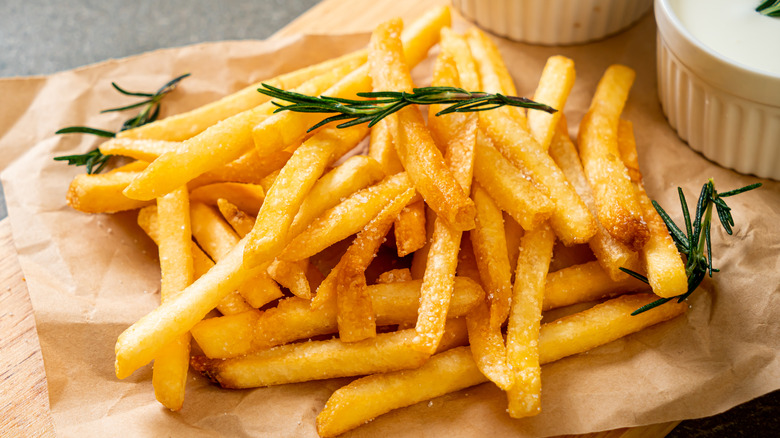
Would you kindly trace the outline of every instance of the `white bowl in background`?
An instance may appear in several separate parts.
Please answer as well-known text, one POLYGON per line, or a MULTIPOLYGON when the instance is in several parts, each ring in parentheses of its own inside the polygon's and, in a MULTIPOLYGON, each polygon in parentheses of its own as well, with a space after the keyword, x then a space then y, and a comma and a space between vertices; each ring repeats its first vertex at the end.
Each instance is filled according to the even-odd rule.
POLYGON ((626 28, 638 20, 652 6, 652 0, 452 0, 453 6, 459 10, 462 15, 488 31, 513 40, 534 44, 549 45, 568 45, 588 42, 603 38, 626 28))
MULTIPOLYGON (((780 71, 768 71, 766 66, 757 67, 731 59, 710 48, 686 28, 674 8, 673 0, 655 0, 655 15, 658 28, 657 39, 657 71, 659 96, 663 110, 670 124, 690 147, 716 163, 743 173, 780 180, 780 71)), ((780 57, 780 40, 755 41, 767 56, 780 57)), ((717 32, 736 32, 732 26, 717 26, 717 32)), ((780 31, 780 19, 768 18, 776 21, 780 31)))

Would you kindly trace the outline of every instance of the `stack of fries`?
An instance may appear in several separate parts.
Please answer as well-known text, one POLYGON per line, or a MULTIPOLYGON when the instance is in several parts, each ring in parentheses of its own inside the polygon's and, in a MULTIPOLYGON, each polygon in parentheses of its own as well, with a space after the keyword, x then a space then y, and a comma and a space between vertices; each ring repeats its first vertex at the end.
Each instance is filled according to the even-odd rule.
MULTIPOLYGON (((634 77, 632 69, 616 65, 607 70, 580 125, 576 148, 562 113, 575 76, 572 60, 558 56, 548 59, 533 99, 561 110, 553 114, 511 107, 435 116, 441 108, 433 105, 426 121, 417 106, 406 107, 370 128, 362 125, 339 129, 329 124, 308 134, 306 130, 324 118, 323 114, 280 112, 254 85, 201 108, 124 132, 99 147, 104 154, 123 155, 138 160, 105 174, 77 176, 67 193, 70 206, 92 214, 139 209, 138 224, 159 246, 162 304, 122 333, 116 344, 116 375, 122 379, 154 360, 153 383, 158 401, 172 410, 181 409, 189 365, 224 388, 245 388, 350 376, 362 376, 333 394, 316 420, 321 436, 336 436, 387 412, 490 380, 507 393, 509 414, 515 419, 540 413, 540 365, 579 353, 684 313, 686 305, 673 302, 633 317, 629 313, 657 298, 680 295, 688 288, 683 262, 643 188, 631 122, 619 119, 634 77), (583 311, 541 325, 544 310, 617 296, 583 311), (654 293, 620 295, 640 290, 646 285, 618 270, 622 267, 646 273, 654 293), (191 336, 200 352, 191 356, 191 336), (585 261, 567 266, 565 260, 585 261)), ((263 82, 305 94, 353 98, 358 91, 412 91, 410 68, 425 58, 432 45, 440 44, 432 84, 515 96, 515 86, 494 43, 476 28, 461 36, 451 31, 448 8, 432 10, 404 31, 399 19, 378 26, 367 49, 263 82)))

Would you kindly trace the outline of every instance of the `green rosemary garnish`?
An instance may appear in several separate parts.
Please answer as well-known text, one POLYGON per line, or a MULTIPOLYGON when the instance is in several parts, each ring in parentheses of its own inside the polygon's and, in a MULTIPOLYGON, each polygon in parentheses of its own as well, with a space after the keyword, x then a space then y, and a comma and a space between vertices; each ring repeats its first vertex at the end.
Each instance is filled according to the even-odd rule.
MULTIPOLYGON (((179 82, 191 74, 187 73, 173 79, 161 87, 154 93, 131 92, 124 89, 112 81, 112 86, 119 92, 125 95, 146 98, 142 101, 125 106, 103 110, 101 113, 121 111, 146 106, 139 114, 125 121, 119 131, 122 131, 141 126, 154 121, 158 118, 160 110, 160 102, 169 92, 173 91, 179 82)), ((67 161, 69 165, 86 166, 87 174, 99 173, 107 164, 111 156, 102 154, 98 147, 86 153, 55 157, 55 161, 67 161)), ((55 134, 81 133, 110 138, 115 137, 116 132, 81 126, 73 126, 59 129, 55 134)))
MULTIPOLYGON (((676 245, 679 252, 686 256, 685 268, 688 279, 688 288, 685 294, 669 298, 662 298, 639 308, 631 314, 636 315, 675 299, 682 303, 700 284, 707 274, 711 277, 713 272, 719 272, 712 266, 710 225, 712 220, 712 210, 714 205, 719 219, 727 234, 731 235, 734 223, 730 208, 722 198, 733 196, 760 187, 762 183, 756 183, 737 189, 721 193, 716 192, 713 181, 711 178, 702 188, 696 209, 695 217, 692 224, 686 199, 681 188, 678 189, 685 225, 685 233, 674 223, 670 217, 656 201, 651 202, 665 223, 676 245)), ((648 284, 647 278, 638 273, 624 268, 619 269, 648 284)))
POLYGON ((292 102, 292 105, 273 104, 279 107, 275 112, 285 111, 321 113, 338 113, 309 128, 308 133, 329 122, 349 120, 340 124, 336 128, 344 128, 364 123, 369 123, 369 128, 385 117, 409 105, 452 104, 435 115, 438 116, 455 112, 472 112, 489 110, 503 106, 511 106, 535 109, 553 113, 558 111, 551 107, 522 97, 510 96, 480 92, 470 92, 460 88, 450 87, 435 87, 415 88, 412 93, 387 91, 359 93, 357 95, 367 100, 357 100, 323 96, 315 97, 280 89, 264 83, 258 91, 273 98, 292 102))
POLYGON ((772 17, 780 17, 780 0, 766 0, 760 4, 756 9, 756 11, 762 13, 760 14, 766 15, 772 17))

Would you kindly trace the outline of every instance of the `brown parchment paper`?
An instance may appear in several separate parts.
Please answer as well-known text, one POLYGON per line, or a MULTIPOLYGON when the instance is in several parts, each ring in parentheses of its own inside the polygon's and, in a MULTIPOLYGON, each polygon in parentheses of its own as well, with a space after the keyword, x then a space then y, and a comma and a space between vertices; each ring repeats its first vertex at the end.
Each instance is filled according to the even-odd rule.
MULTIPOLYGON (((64 196, 71 177, 84 171, 51 161, 52 156, 87 151, 99 141, 88 136, 54 136, 55 129, 76 124, 115 129, 127 115, 97 112, 124 102, 109 86, 112 79, 128 89, 149 90, 184 72, 194 73, 163 104, 168 115, 198 106, 255 81, 358 48, 367 42, 367 35, 312 36, 265 42, 250 41, 215 43, 159 51, 121 60, 111 61, 45 77, 0 80, 0 134, 1 166, 13 162, 2 174, 15 241, 35 312, 48 380, 51 406, 57 432, 60 436, 316 436, 315 417, 333 391, 350 380, 342 379, 239 391, 217 389, 192 372, 183 411, 171 414, 154 400, 150 366, 121 381, 114 377, 114 343, 119 333, 158 304, 159 276, 155 247, 135 225, 135 214, 85 215, 65 206, 64 196)), ((539 436, 580 433, 712 415, 780 387, 780 204, 780 184, 765 180, 763 189, 731 199, 736 225, 732 238, 718 229, 713 236, 715 264, 722 271, 692 295, 687 315, 593 350, 543 367, 543 413, 537 417, 513 421, 506 413, 506 396, 489 383, 390 413, 344 436, 356 437, 393 436, 539 436)), ((703 183, 711 176, 722 191, 759 180, 716 166, 688 148, 666 123, 655 93, 655 24, 649 15, 631 29, 600 43, 561 48, 537 47, 497 40, 522 95, 532 95, 546 58, 557 53, 573 58, 579 75, 565 111, 574 136, 600 76, 609 64, 621 63, 636 69, 637 77, 624 116, 634 122, 648 193, 680 221, 676 187, 681 185, 692 203, 703 183)), ((429 61, 414 71, 419 84, 424 85, 431 68, 429 61)))

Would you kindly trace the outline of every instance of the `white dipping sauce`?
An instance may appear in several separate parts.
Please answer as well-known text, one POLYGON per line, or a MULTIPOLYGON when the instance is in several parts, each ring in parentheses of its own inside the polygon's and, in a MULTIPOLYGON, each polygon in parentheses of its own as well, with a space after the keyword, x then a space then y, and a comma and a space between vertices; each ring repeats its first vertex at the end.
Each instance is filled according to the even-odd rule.
POLYGON ((704 45, 727 58, 737 62, 774 75, 780 75, 780 17, 767 17, 754 10, 762 0, 670 0, 669 4, 685 28, 704 45))

